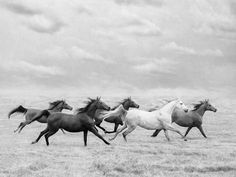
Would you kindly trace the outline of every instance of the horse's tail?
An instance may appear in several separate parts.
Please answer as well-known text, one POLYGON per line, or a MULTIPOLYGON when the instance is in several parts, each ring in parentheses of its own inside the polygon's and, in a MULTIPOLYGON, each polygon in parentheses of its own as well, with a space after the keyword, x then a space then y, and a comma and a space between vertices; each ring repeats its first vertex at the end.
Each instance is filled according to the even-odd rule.
POLYGON ((16 108, 12 110, 8 113, 8 117, 10 120, 10 116, 15 113, 18 112, 16 113, 21 113, 25 114, 27 111, 28 110, 21 105, 16 108))
POLYGON ((51 113, 47 110, 42 110, 42 111, 37 114, 37 115, 33 117, 31 121, 30 120, 29 124, 33 122, 34 121, 38 120, 39 119, 43 116, 44 116, 48 117, 50 114, 51 113))

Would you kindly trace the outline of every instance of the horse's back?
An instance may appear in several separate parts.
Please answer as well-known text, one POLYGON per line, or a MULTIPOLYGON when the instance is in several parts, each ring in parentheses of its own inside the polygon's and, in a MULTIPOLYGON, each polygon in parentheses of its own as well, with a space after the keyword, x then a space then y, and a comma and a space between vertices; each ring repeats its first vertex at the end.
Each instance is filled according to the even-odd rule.
POLYGON ((160 122, 157 118, 156 114, 152 112, 148 112, 143 110, 135 109, 131 109, 133 110, 129 110, 126 117, 126 122, 131 125, 136 126, 138 126, 137 125, 146 129, 149 129, 153 130, 159 127, 160 123, 160 122))
POLYGON ((26 113, 25 112, 25 116, 26 120, 30 120, 35 116, 41 112, 43 110, 37 109, 28 109, 26 113))
POLYGON ((174 122, 179 125, 182 126, 186 127, 193 126, 196 121, 197 121, 199 116, 193 111, 191 111, 187 112, 187 113, 182 110, 177 110, 173 112, 172 117, 172 122, 174 122))

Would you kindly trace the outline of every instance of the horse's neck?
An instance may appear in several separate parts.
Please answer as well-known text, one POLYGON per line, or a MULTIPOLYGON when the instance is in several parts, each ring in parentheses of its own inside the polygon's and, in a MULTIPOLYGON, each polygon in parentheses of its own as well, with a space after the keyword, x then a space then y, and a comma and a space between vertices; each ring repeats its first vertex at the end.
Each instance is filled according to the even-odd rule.
POLYGON ((176 105, 176 101, 173 101, 169 103, 161 108, 156 111, 159 111, 164 112, 171 115, 176 105))
POLYGON ((97 108, 93 107, 95 108, 92 108, 87 111, 87 115, 93 118, 95 115, 97 108))
POLYGON ((122 107, 126 110, 130 109, 129 108, 129 107, 126 103, 125 101, 124 103, 120 104, 124 106, 122 107))
POLYGON ((205 106, 200 106, 200 108, 195 111, 198 113, 202 118, 205 112, 206 111, 205 106))
POLYGON ((54 107, 49 109, 50 110, 56 112, 61 112, 63 108, 61 108, 63 107, 59 105, 61 104, 58 105, 54 107))

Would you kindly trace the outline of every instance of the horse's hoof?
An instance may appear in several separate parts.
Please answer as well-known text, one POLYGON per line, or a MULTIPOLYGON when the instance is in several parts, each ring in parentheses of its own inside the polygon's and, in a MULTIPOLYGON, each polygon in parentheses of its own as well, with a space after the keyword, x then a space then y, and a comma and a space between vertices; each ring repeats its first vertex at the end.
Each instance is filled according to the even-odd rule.
POLYGON ((187 139, 184 139, 184 141, 187 141, 187 139))
POLYGON ((35 144, 37 142, 34 141, 32 142, 31 143, 31 144, 35 144))

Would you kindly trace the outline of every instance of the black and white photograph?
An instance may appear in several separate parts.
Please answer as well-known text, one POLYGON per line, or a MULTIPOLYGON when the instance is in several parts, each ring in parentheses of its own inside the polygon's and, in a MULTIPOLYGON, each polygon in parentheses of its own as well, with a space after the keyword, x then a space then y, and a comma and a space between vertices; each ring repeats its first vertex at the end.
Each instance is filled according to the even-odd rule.
POLYGON ((236 177, 236 0, 230 0, 0 0, 0 177, 165 177, 236 177))

